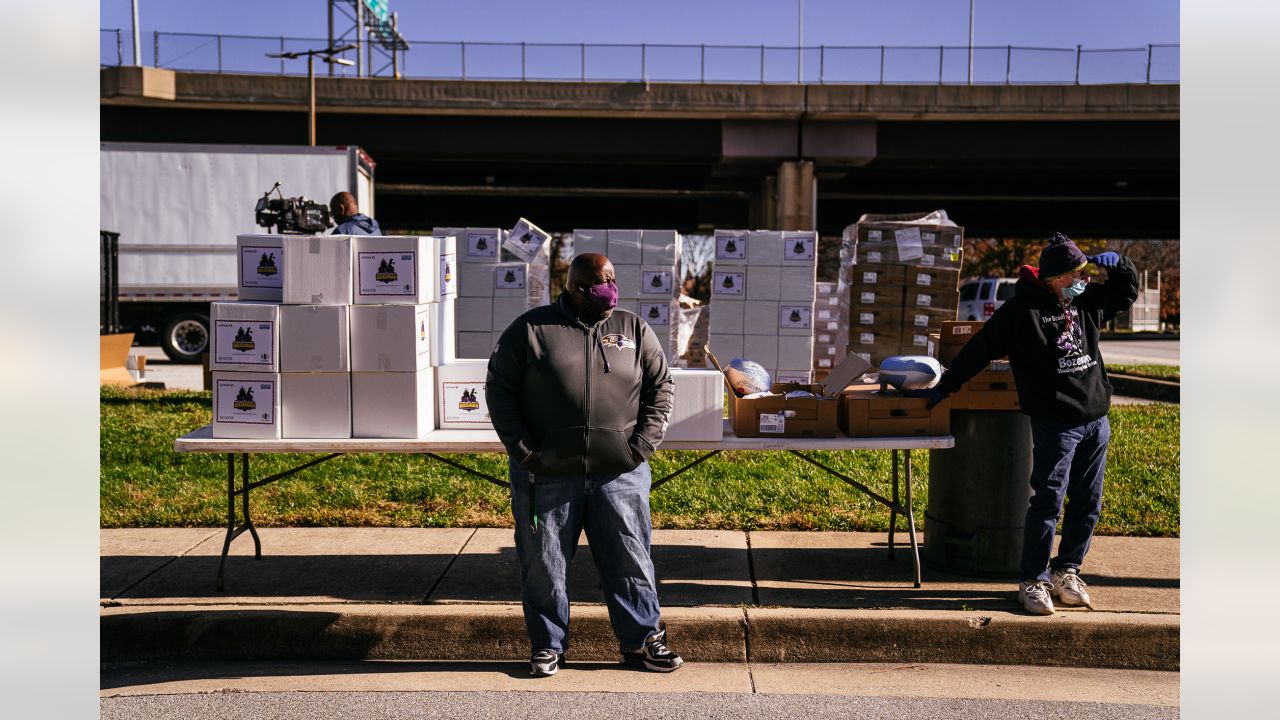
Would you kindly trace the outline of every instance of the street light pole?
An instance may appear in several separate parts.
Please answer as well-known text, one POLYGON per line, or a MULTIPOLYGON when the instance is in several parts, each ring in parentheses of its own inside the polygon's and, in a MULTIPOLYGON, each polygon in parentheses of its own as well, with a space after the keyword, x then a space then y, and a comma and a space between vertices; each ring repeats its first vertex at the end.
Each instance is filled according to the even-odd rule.
POLYGON ((133 66, 141 66, 141 58, 138 13, 138 0, 132 0, 132 28, 133 50, 133 66))
POLYGON ((803 17, 804 13, 803 10, 804 4, 803 0, 798 0, 798 39, 797 84, 803 83, 803 17))
POLYGON ((968 84, 973 85, 973 58, 974 36, 974 6, 975 0, 969 0, 969 37, 968 60, 968 84))
POLYGON ((308 103, 308 138, 309 146, 316 146, 316 100, 314 62, 315 57, 319 55, 323 61, 331 65, 336 64, 350 66, 356 64, 352 61, 342 58, 334 58, 335 54, 353 49, 359 49, 357 45, 349 44, 339 47, 331 47, 301 51, 286 52, 273 54, 267 53, 266 57, 286 59, 296 59, 303 56, 307 57, 308 103))

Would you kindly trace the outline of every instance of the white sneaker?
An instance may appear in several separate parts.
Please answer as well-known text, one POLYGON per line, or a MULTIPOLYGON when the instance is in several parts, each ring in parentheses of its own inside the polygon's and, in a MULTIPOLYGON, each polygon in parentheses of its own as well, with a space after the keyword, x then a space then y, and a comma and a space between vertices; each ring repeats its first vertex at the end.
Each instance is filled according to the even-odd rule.
POLYGON ((1058 598, 1063 605, 1074 606, 1085 606, 1092 610, 1091 598, 1086 588, 1086 584, 1079 576, 1077 571, 1073 569, 1063 569, 1052 572, 1051 591, 1053 597, 1058 598))
POLYGON ((1018 599, 1027 612, 1038 615, 1050 615, 1055 613, 1053 602, 1050 596, 1051 583, 1035 580, 1025 580, 1020 583, 1018 595, 1018 599))

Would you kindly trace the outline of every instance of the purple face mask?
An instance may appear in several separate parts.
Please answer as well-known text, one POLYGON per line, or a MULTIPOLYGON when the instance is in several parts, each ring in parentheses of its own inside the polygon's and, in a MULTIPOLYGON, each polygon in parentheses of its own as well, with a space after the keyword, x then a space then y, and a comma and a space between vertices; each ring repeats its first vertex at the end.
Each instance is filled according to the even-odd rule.
POLYGON ((590 286, 584 286, 579 289, 591 303, 602 313, 611 310, 617 306, 619 294, 615 284, 607 282, 590 286))

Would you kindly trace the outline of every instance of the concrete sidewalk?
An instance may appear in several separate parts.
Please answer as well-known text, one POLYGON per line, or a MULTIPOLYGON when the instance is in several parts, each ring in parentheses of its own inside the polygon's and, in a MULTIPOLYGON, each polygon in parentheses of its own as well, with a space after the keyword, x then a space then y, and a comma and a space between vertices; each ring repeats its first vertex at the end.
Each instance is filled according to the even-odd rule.
MULTIPOLYGON (((1179 539, 1097 537, 1085 568, 1096 610, 1062 609, 1053 617, 1032 617, 1019 609, 1013 581, 966 578, 925 567, 923 588, 913 588, 909 545, 888 560, 885 535, 878 533, 760 532, 655 530, 653 552, 671 644, 691 662, 898 662, 1032 664, 1170 670, 1179 669, 1179 539)), ((226 568, 226 592, 215 591, 215 576, 225 530, 204 528, 101 531, 101 655, 104 662, 161 659, 276 660, 319 659, 524 660, 528 652, 519 603, 518 569, 510 529, 261 528, 263 558, 254 560, 252 539, 244 534, 235 541, 226 568)), ((579 660, 615 660, 617 650, 600 597, 596 573, 584 540, 572 569, 570 595, 574 604, 570 656, 579 660)))

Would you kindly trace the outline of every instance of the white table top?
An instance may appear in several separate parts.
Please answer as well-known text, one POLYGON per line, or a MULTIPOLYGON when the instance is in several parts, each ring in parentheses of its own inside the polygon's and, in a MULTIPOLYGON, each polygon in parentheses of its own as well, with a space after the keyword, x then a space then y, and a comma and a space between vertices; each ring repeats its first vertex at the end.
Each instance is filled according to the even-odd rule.
MULTIPOLYGON (((437 429, 418 439, 388 439, 366 438, 334 439, 235 439, 213 438, 211 425, 207 425, 175 440, 175 452, 208 453, 400 453, 404 454, 506 452, 494 430, 437 429)), ((739 438, 733 435, 727 420, 723 439, 698 441, 663 441, 658 450, 874 450, 897 449, 943 449, 955 447, 953 435, 850 438, 739 438)))

